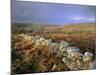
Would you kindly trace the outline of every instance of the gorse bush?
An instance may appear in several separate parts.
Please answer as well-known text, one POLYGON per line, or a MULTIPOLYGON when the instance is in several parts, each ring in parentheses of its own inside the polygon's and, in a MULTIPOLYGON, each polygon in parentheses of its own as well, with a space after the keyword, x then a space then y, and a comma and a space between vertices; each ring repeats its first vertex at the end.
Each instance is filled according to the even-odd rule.
POLYGON ((62 71, 66 71, 71 70, 69 71, 76 70, 87 70, 94 69, 95 67, 95 61, 93 53, 89 52, 87 52, 81 53, 81 50, 78 48, 74 46, 70 46, 70 45, 67 41, 53 42, 52 39, 46 39, 37 35, 38 36, 34 36, 26 34, 18 34, 20 35, 16 35, 12 37, 12 74, 19 73, 17 74, 22 73, 28 73, 45 72, 49 72, 62 71))

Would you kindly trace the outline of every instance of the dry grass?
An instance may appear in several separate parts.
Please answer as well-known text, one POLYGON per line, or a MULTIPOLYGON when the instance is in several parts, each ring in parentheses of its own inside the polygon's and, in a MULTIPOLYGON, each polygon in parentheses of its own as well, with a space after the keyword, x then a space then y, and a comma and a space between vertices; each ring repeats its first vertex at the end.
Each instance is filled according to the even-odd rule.
MULTIPOLYGON (((31 29, 32 27, 32 25, 23 27, 25 26, 23 24, 20 28, 20 25, 16 27, 16 25, 12 27, 15 27, 13 28, 12 29, 12 61, 12 74, 17 73, 25 73, 48 72, 63 71, 70 70, 62 61, 62 57, 58 57, 55 53, 51 53, 49 52, 49 48, 47 46, 39 44, 35 44, 33 41, 33 36, 39 35, 40 36, 45 38, 46 39, 52 39, 52 42, 60 43, 61 40, 66 41, 70 43, 70 46, 75 46, 79 48, 80 48, 80 52, 84 54, 84 53, 88 51, 88 52, 92 52, 94 56, 93 55, 93 60, 95 60, 95 54, 96 50, 95 46, 96 36, 96 31, 95 33, 96 28, 95 24, 93 24, 89 23, 91 24, 86 24, 72 25, 54 26, 50 26, 46 25, 42 26, 35 26, 35 28, 31 29), (20 36, 20 34, 24 34, 22 33, 26 34, 20 36), (29 31, 28 29, 29 26, 29 31), (22 37, 23 36, 25 37, 22 37)), ((87 62, 84 64, 84 68, 87 69, 88 64, 86 64, 87 62)), ((77 69, 80 70, 82 69, 77 69)), ((72 64, 74 64, 73 62, 72 64)), ((73 67, 75 67, 74 65, 73 67)))

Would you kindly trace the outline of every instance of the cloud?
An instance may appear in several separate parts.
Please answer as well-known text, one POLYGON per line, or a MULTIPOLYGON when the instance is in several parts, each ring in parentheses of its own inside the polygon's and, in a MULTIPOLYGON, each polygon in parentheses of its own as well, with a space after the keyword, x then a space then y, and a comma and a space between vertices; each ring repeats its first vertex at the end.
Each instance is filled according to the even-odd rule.
POLYGON ((71 20, 76 21, 84 21, 89 22, 93 22, 97 19, 96 18, 91 16, 92 17, 80 16, 73 16, 68 18, 71 20))
POLYGON ((90 21, 95 21, 97 19, 95 17, 91 17, 87 20, 90 21))
POLYGON ((79 21, 80 20, 84 20, 84 17, 79 16, 76 16, 71 18, 73 20, 79 21))

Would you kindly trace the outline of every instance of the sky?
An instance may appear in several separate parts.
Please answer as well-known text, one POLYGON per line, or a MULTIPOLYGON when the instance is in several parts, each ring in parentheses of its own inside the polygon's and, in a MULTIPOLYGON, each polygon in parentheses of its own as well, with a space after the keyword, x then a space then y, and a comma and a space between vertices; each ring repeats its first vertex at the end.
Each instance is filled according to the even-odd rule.
POLYGON ((94 23, 96 20, 96 8, 95 6, 85 5, 81 5, 69 4, 65 4, 49 3, 45 3, 26 1, 18 1, 12 0, 12 5, 11 16, 12 22, 27 23, 31 23, 46 24, 59 24, 57 25, 63 24, 82 23, 94 23))

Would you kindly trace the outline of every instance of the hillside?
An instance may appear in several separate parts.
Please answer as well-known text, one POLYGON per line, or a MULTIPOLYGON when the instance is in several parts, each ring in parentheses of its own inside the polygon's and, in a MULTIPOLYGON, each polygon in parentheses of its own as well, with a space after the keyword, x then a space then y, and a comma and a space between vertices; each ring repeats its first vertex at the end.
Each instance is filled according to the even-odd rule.
POLYGON ((31 73, 48 72, 65 71, 82 70, 86 70, 95 69, 96 64, 95 60, 96 44, 96 24, 94 23, 81 23, 83 24, 79 24, 61 25, 44 25, 38 24, 40 25, 34 24, 14 24, 12 27, 11 47, 12 51, 12 74, 18 73, 17 74, 27 73, 31 73))

